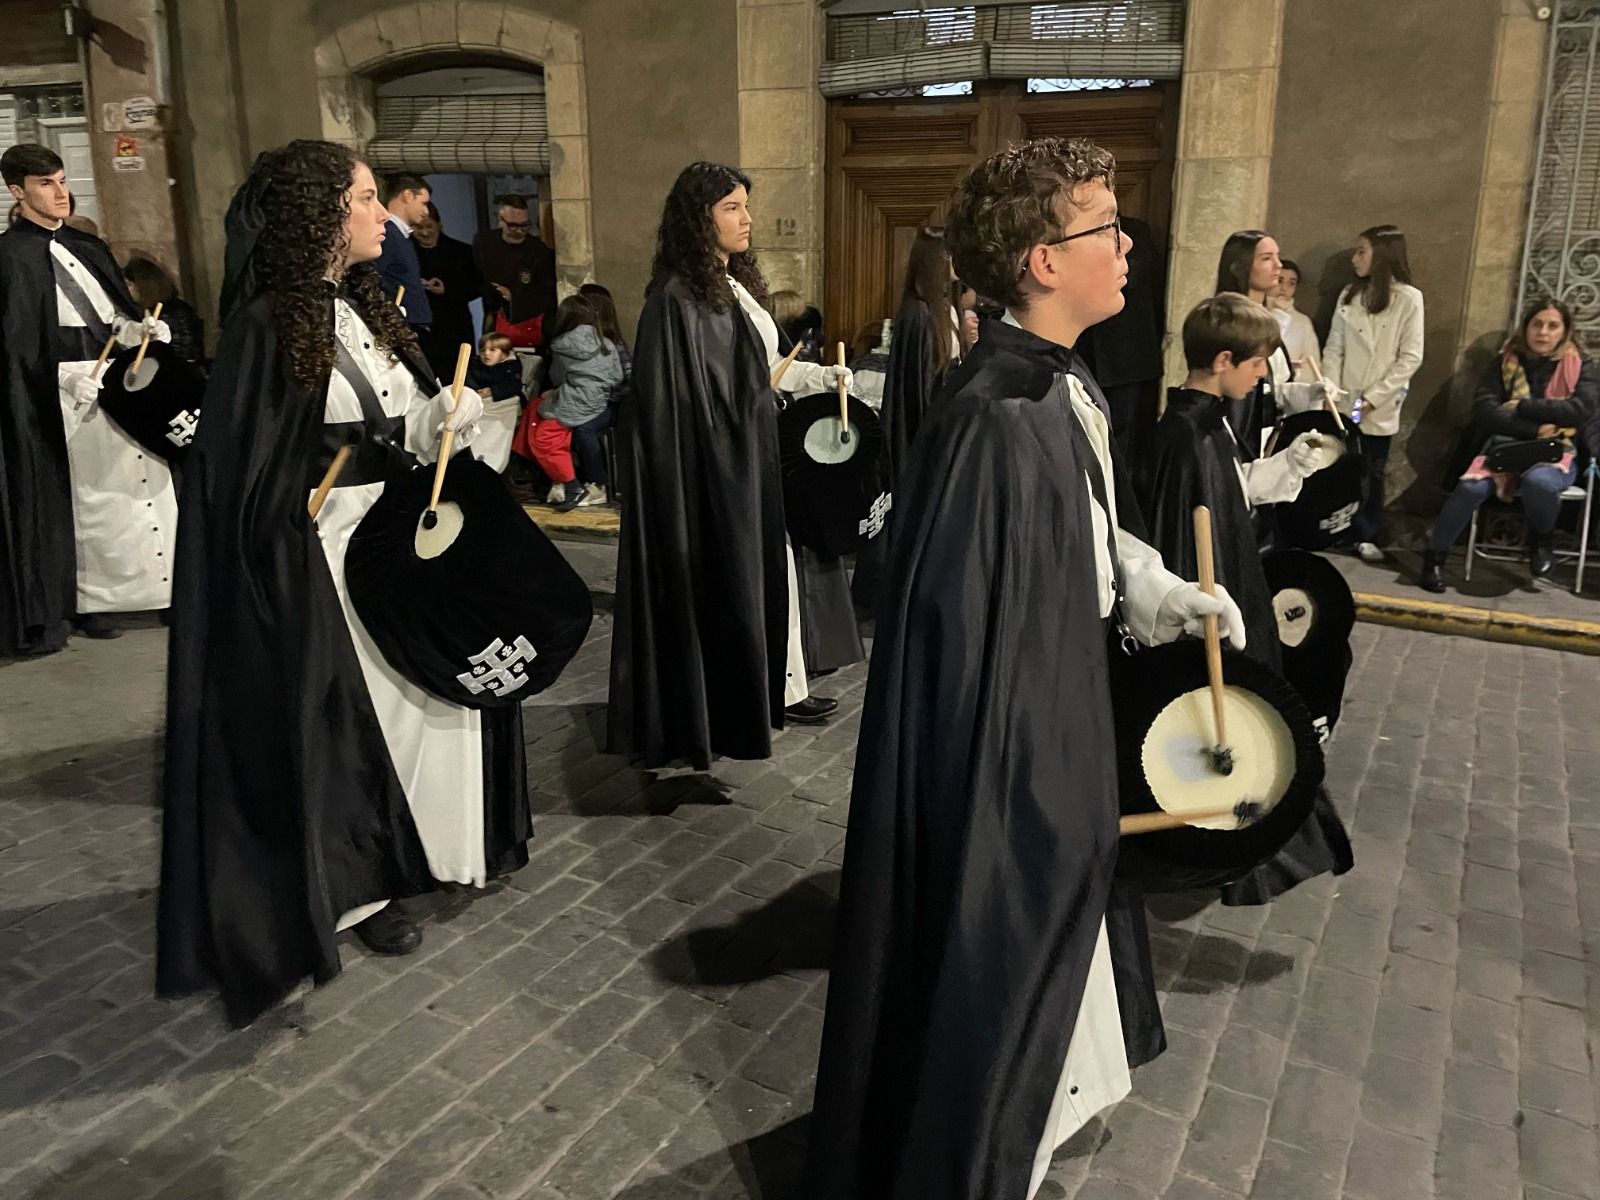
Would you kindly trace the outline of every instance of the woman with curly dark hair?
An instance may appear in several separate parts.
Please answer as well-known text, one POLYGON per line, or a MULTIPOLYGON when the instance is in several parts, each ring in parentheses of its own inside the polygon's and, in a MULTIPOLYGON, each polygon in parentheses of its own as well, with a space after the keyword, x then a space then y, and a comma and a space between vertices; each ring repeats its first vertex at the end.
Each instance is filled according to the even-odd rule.
POLYGON ((351 926, 374 953, 407 954, 422 938, 396 902, 446 881, 475 884, 526 863, 529 829, 519 710, 469 710, 436 698, 402 678, 383 660, 351 604, 344 582, 344 547, 390 476, 432 456, 445 425, 469 442, 482 405, 469 389, 453 411, 398 310, 385 300, 371 264, 381 250, 386 216, 369 169, 335 143, 300 140, 260 156, 229 209, 222 335, 183 492, 170 655, 158 984, 163 995, 218 988, 232 1021, 246 1024, 309 976, 320 984, 339 973, 337 933, 351 926), (313 521, 307 499, 343 444, 356 448, 313 521))
MULTIPOLYGON (((684 758, 703 770, 714 754, 755 760, 770 755, 772 729, 823 720, 836 703, 808 696, 795 567, 785 534, 772 371, 780 362, 777 326, 761 304, 768 292, 751 246, 750 178, 734 168, 698 161, 681 172, 664 205, 647 299, 635 339, 632 401, 624 408, 618 446, 624 502, 607 735, 612 752, 640 755, 652 766, 684 758)), ((795 362, 779 378, 778 389, 804 394, 833 388, 848 370, 795 362)))

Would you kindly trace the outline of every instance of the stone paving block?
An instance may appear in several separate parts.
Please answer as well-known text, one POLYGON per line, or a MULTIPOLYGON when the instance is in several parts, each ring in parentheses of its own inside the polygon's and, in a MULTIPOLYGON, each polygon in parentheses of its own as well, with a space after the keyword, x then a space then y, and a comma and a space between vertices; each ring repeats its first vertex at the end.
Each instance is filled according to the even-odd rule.
POLYGON ((1357 1123, 1346 1163, 1344 1194, 1354 1200, 1397 1200, 1401 1197, 1422 1198, 1433 1195, 1434 1146, 1399 1134, 1385 1128, 1362 1121, 1357 1123))
POLYGON ((1523 1000, 1521 1008, 1521 1056, 1524 1063, 1531 1062, 1545 1063, 1568 1069, 1575 1069, 1588 1063, 1585 1023, 1580 1010, 1529 997, 1523 1000))
POLYGON ((334 1077, 338 1085, 359 1096, 372 1096, 384 1091, 421 1066, 462 1033, 459 1026, 432 1013, 419 1012, 404 1020, 387 1036, 376 1040, 359 1052, 334 1077))
POLYGON ((1444 1089, 1444 1062, 1425 1062, 1375 1053, 1369 1057, 1362 1073, 1361 1115, 1368 1121, 1423 1140, 1437 1139, 1442 1119, 1442 1100, 1444 1089))
POLYGON ((410 1139, 353 1194, 354 1200, 418 1200, 500 1131, 500 1124, 465 1106, 452 1110, 410 1139))
POLYGON ((1310 1150, 1268 1138, 1255 1171, 1250 1194, 1256 1197, 1292 1197, 1296 1200, 1340 1200, 1343 1194, 1342 1181, 1345 1170, 1345 1153, 1325 1146, 1310 1150))
POLYGON ((468 1101, 481 1111, 498 1119, 509 1121, 524 1113, 584 1061, 584 1056, 570 1048, 541 1040, 530 1045, 482 1081, 468 1081, 468 1101))
POLYGON ((1444 1101, 1447 1110, 1491 1125, 1512 1126, 1518 1118, 1518 1076, 1515 1072, 1463 1059, 1451 1059, 1445 1064, 1444 1101))
POLYGON ((448 1047, 435 1060, 440 1070, 462 1083, 470 1084, 486 1077, 517 1054, 522 1048, 551 1030, 562 1018, 562 1011, 529 995, 515 995, 464 1033, 456 1036, 448 1047))
POLYGON ((1513 1129, 1488 1125, 1453 1114, 1446 1114, 1435 1163, 1436 1195, 1442 1197, 1485 1198, 1504 1197, 1515 1200, 1520 1184, 1517 1167, 1519 1154, 1517 1134, 1513 1129))
MULTIPOLYGON (((392 1089, 367 1105, 348 1122, 347 1131, 363 1144, 387 1157, 405 1147, 418 1132, 429 1125, 457 1100, 461 1094, 459 1082, 433 1067, 427 1067, 407 1078, 404 1086, 392 1089)), ((290 1112, 299 1105, 286 1106, 290 1112)))
POLYGON ((1218 1041, 1210 1075, 1211 1081, 1232 1091, 1270 1101, 1275 1093, 1283 1070, 1288 1048, 1284 1040, 1247 1026, 1231 1023, 1218 1041))
POLYGON ((1600 1177, 1600 1159, 1594 1130, 1543 1112, 1528 1111, 1520 1128, 1521 1174, 1524 1181, 1574 1196, 1593 1195, 1600 1177))
POLYGON ((512 1124, 508 1124, 457 1171, 459 1185, 475 1200, 523 1196, 531 1184, 540 1178, 586 1127, 572 1113, 537 1105, 512 1124))
MULTIPOLYGON (((1580 1061, 1573 1070, 1523 1060, 1513 1095, 1519 1097, 1524 1108, 1563 1118, 1591 1131, 1596 1128, 1596 1095, 1591 1064, 1580 1061)), ((1600 1176, 1596 1176, 1596 1184, 1600 1186, 1600 1176)))
POLYGON ((1358 1115, 1361 1086, 1359 1080, 1310 1064, 1291 1062, 1286 1065, 1273 1101, 1267 1134, 1274 1139, 1314 1151, 1342 1151, 1349 1144, 1358 1115))
POLYGON ((1213 1086, 1208 1088, 1199 1111, 1193 1122, 1180 1161, 1183 1172, 1237 1191, 1247 1191, 1262 1152, 1271 1107, 1264 1101, 1213 1086))
POLYGON ((1147 1196, 1159 1196, 1172 1178, 1183 1150, 1187 1128, 1184 1119, 1149 1108, 1134 1098, 1116 1105, 1105 1118, 1112 1135, 1094 1153, 1089 1162, 1090 1179, 1120 1182, 1147 1196))
POLYGON ((1503 1003, 1516 1003, 1522 994, 1522 970, 1518 959, 1502 957, 1488 952, 1463 950, 1458 958, 1456 984, 1458 993, 1476 995, 1503 1003))
POLYGON ((548 1173, 543 1182, 558 1193, 575 1197, 610 1196, 664 1145, 680 1118, 669 1109, 642 1098, 630 1097, 618 1105, 577 1141, 548 1173))
POLYGON ((380 1161, 377 1155, 366 1149, 345 1134, 335 1134, 293 1165, 267 1178, 243 1193, 242 1197, 254 1197, 263 1200, 294 1196, 318 1197, 343 1195, 380 1161))

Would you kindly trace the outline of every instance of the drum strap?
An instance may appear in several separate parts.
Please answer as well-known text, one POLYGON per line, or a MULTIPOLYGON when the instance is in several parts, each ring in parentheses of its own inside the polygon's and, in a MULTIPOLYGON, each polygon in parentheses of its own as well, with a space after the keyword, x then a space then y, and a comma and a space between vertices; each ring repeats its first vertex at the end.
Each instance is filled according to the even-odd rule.
POLYGON ((365 375, 344 343, 336 335, 335 339, 336 357, 336 369, 355 394, 370 432, 375 435, 380 435, 387 425, 392 424, 384 410, 369 379, 365 375))
POLYGON ((110 336, 111 330, 69 269, 52 255, 52 265, 56 284, 83 321, 92 340, 102 343, 110 336))

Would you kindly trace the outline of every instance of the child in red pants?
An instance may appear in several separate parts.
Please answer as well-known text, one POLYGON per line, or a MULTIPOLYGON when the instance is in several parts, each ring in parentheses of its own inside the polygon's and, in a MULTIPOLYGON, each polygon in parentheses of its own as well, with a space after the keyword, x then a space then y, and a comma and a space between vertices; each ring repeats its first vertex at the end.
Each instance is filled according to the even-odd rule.
POLYGON ((576 294, 560 302, 550 343, 551 357, 550 380, 554 386, 540 397, 530 439, 532 456, 553 482, 549 500, 560 511, 607 501, 604 457, 598 453, 598 429, 608 421, 610 399, 624 378, 618 348, 600 332, 597 313, 585 297, 576 294), (576 465, 573 454, 573 430, 584 432, 590 449, 576 465))

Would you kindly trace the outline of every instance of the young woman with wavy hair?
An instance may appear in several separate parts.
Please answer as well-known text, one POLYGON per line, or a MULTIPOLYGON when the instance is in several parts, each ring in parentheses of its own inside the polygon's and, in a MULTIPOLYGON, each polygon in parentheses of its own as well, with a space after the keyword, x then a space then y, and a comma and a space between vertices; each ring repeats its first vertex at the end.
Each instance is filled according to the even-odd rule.
MULTIPOLYGON (((634 346, 632 399, 623 409, 618 449, 625 502, 620 545, 608 728, 610 751, 640 756, 650 766, 683 759, 703 770, 715 754, 756 760, 770 755, 772 731, 788 722, 817 723, 836 703, 809 696, 800 627, 796 570, 785 532, 772 372, 780 362, 777 326, 762 305, 768 291, 751 245, 750 178, 735 168, 699 161, 682 171, 663 205, 652 275, 634 346)), ((850 373, 841 368, 794 362, 777 382, 778 390, 804 394, 831 389, 850 373)))
POLYGON ((398 675, 378 652, 351 603, 344 581, 345 545, 391 475, 436 455, 440 430, 448 425, 470 442, 482 404, 471 389, 452 410, 398 310, 384 298, 375 269, 387 217, 369 169, 342 146, 299 140, 260 156, 228 209, 222 336, 184 478, 170 652, 158 985, 164 995, 219 989, 231 1020, 246 1024, 308 977, 323 983, 339 972, 338 931, 352 927, 374 953, 408 954, 422 938, 396 902, 446 881, 477 884, 526 862, 529 825, 519 710, 470 710, 434 697, 398 675), (308 498, 342 445, 356 447, 315 519, 308 515, 308 498))

